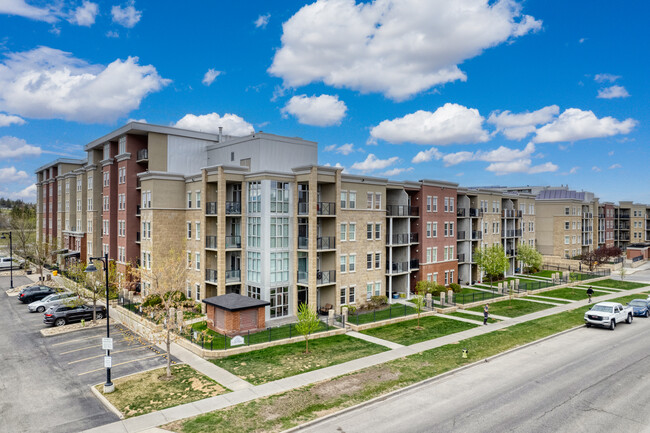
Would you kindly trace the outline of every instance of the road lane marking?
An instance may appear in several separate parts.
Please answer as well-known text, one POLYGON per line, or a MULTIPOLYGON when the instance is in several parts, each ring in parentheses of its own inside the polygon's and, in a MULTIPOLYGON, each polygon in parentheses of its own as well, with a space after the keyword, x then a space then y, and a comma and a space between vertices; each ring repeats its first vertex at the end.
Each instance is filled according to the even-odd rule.
MULTIPOLYGON (((111 355, 118 353, 120 353, 132 351, 136 350, 150 348, 154 346, 152 345, 148 345, 150 346, 141 346, 129 349, 120 350, 116 351, 111 351, 111 355)), ((72 364, 98 358, 101 358, 105 356, 105 354, 89 357, 82 359, 69 362, 68 363, 69 365, 72 364)))
MULTIPOLYGON (((116 364, 113 364, 112 367, 113 368, 117 366, 148 359, 156 357, 165 356, 166 356, 166 353, 158 355, 154 355, 137 359, 131 360, 116 364)), ((78 374, 78 376, 80 376, 100 371, 105 371, 105 368, 101 368, 97 369, 78 374)))

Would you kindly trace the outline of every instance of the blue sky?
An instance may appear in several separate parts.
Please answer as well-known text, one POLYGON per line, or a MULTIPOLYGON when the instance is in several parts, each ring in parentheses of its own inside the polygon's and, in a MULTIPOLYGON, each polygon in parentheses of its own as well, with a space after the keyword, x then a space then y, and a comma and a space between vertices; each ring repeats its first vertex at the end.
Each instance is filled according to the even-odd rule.
POLYGON ((0 0, 0 196, 34 200, 34 168, 60 156, 83 157, 82 146, 132 119, 210 131, 223 124, 226 133, 240 136, 253 130, 298 137, 319 142, 319 164, 342 165, 347 172, 399 179, 443 179, 469 186, 483 185, 562 184, 595 192, 604 201, 632 200, 650 204, 648 126, 650 119, 647 84, 649 31, 645 21, 650 9, 645 1, 534 1, 420 0, 357 2, 353 0, 206 2, 138 1, 0 0))

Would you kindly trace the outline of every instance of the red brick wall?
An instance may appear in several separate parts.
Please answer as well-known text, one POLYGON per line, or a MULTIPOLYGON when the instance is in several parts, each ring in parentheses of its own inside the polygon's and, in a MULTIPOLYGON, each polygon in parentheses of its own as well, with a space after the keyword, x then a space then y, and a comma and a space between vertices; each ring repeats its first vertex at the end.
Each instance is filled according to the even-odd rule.
MULTIPOLYGON (((100 227, 103 227, 103 220, 109 220, 109 235, 102 235, 102 244, 109 244, 109 258, 113 259, 117 259, 117 209, 118 205, 117 198, 117 188, 118 184, 117 165, 114 161, 113 163, 102 167, 102 200, 99 205, 102 210, 102 222, 100 222, 100 227), (103 211, 103 196, 109 196, 109 211, 103 211), (105 172, 109 172, 109 186, 103 186, 103 177, 105 172)), ((110 149, 110 158, 114 158, 117 151, 117 142, 111 142, 110 149)))

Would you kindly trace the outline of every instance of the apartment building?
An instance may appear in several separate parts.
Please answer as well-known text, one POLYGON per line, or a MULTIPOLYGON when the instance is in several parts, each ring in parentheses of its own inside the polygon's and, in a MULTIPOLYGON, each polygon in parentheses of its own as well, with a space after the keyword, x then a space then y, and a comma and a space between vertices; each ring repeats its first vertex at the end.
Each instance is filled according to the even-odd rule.
POLYGON ((598 207, 598 228, 597 241, 598 247, 611 247, 615 246, 615 209, 617 206, 609 202, 601 202, 598 207))

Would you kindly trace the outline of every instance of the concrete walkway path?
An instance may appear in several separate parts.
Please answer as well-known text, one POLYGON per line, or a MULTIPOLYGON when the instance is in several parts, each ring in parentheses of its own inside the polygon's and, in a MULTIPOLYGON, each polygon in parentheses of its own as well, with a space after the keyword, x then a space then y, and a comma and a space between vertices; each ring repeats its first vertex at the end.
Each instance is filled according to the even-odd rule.
POLYGON ((569 303, 577 302, 575 300, 571 300, 567 299, 544 296, 543 296, 539 294, 534 294, 536 295, 529 295, 524 299, 528 299, 533 297, 536 298, 542 298, 541 300, 557 301, 561 301, 569 303))
POLYGON ((465 318, 451 315, 447 314, 437 314, 438 317, 442 317, 445 318, 464 322, 474 324, 479 324, 479 321, 482 320, 482 316, 480 317, 477 316, 477 319, 475 320, 465 318))
POLYGON ((353 331, 347 331, 346 335, 363 340, 379 345, 392 349, 396 349, 404 346, 400 344, 368 335, 359 332, 353 331))
MULTIPOLYGON (((274 381, 261 385, 249 387, 225 394, 123 420, 85 431, 89 433, 131 433, 145 431, 175 421, 226 408, 237 404, 280 393, 347 374, 404 357, 491 332, 521 323, 575 309, 588 304, 587 299, 570 304, 561 305, 515 318, 507 318, 501 322, 480 326, 464 331, 407 346, 401 347, 377 354, 274 381)), ((619 292, 598 297, 599 302, 621 297, 619 292)), ((627 290, 628 295, 649 291, 647 286, 642 288, 627 290)))

